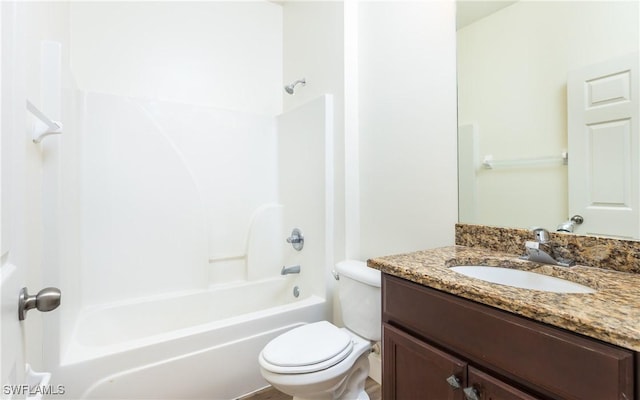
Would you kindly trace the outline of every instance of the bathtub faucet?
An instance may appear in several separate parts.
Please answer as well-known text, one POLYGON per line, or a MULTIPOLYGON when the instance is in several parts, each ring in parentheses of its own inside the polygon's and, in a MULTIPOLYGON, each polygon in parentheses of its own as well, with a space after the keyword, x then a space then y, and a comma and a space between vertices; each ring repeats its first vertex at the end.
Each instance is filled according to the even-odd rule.
POLYGON ((295 265, 293 266, 287 267, 283 266, 281 271, 281 275, 295 274, 299 274, 300 272, 300 265, 295 265))

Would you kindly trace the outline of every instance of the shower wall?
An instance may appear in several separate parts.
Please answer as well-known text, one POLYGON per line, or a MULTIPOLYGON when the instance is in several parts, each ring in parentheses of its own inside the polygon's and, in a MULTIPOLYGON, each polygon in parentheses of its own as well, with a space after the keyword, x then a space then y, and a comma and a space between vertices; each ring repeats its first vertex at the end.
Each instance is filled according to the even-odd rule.
MULTIPOLYGON (((36 326, 42 319, 47 336, 29 343, 43 342, 45 351, 40 354, 40 346, 30 346, 32 364, 39 369, 55 369, 67 348, 78 315, 83 308, 165 294, 203 289, 245 279, 254 280, 278 273, 286 235, 282 227, 284 207, 278 204, 276 115, 282 112, 282 6, 266 2, 117 2, 26 4, 34 33, 28 32, 29 55, 33 54, 28 73, 33 88, 28 95, 39 104, 38 55, 40 40, 53 39, 62 43, 64 79, 63 107, 64 135, 28 148, 34 152, 34 169, 43 171, 30 182, 42 182, 41 195, 44 224, 42 254, 48 258, 44 269, 34 268, 30 287, 57 286, 64 292, 65 306, 43 319, 39 313, 30 318, 31 332, 42 332, 36 326), (50 12, 55 7, 55 23, 40 24, 50 12)), ((40 256, 35 245, 31 253, 40 256)))
MULTIPOLYGON (((276 214, 273 222, 278 224, 277 207, 263 207, 277 202, 277 174, 275 118, 180 103, 149 101, 110 95, 90 93, 86 95, 82 139, 82 217, 82 269, 83 304, 87 306, 168 292, 204 288, 208 286, 248 278, 246 259, 249 229, 266 213, 276 214)), ((276 224, 273 232, 265 231, 251 242, 265 242, 273 233, 282 243, 283 238, 276 224)))
MULTIPOLYGON (((327 299, 334 281, 329 271, 333 269, 334 254, 333 235, 335 223, 334 180, 334 99, 332 95, 324 95, 310 101, 283 114, 278 117, 278 196, 281 203, 285 205, 283 219, 284 227, 288 234, 293 227, 301 228, 305 234, 305 247, 300 253, 288 245, 283 258, 290 263, 301 265, 307 286, 301 289, 327 299)), ((329 313, 325 318, 331 318, 329 313)))
POLYGON ((282 6, 267 2, 71 2, 69 6, 71 37, 70 63, 77 85, 83 93, 81 112, 84 116, 81 135, 82 205, 82 299, 85 306, 170 291, 190 290, 247 278, 246 259, 249 226, 278 218, 279 209, 273 205, 277 199, 275 115, 282 111, 282 6))
POLYGON ((40 146, 26 145, 32 156, 34 206, 29 206, 34 222, 33 260, 28 287, 58 286, 63 292, 65 306, 48 315, 34 313, 29 320, 28 359, 39 370, 56 371, 66 357, 78 316, 83 310, 178 292, 202 291, 244 280, 255 280, 277 276, 282 265, 302 264, 301 289, 304 295, 328 296, 327 285, 333 283, 329 271, 333 262, 333 157, 333 101, 322 92, 329 87, 316 87, 312 96, 282 112, 283 12, 281 4, 258 2, 29 3, 27 16, 28 97, 39 105, 40 75, 39 49, 41 40, 55 40, 62 45, 63 88, 62 105, 63 136, 48 138, 40 146), (283 241, 293 227, 300 227, 308 238, 304 252, 297 253, 283 241))

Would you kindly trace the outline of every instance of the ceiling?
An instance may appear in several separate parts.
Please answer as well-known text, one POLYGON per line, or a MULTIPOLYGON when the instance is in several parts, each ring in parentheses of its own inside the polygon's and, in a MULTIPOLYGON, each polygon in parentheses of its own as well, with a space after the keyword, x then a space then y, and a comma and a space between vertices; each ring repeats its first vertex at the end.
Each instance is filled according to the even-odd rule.
POLYGON ((471 1, 467 0, 459 1, 456 2, 457 9, 456 14, 456 29, 459 29, 491 14, 516 2, 517 1, 483 1, 479 0, 471 1))

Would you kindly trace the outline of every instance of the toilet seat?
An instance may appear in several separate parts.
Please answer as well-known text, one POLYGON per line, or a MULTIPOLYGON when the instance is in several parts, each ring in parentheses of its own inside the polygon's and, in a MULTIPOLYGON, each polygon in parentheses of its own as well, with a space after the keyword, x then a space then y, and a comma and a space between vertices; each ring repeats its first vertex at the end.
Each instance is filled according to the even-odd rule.
POLYGON ((277 337, 267 344, 261 353, 259 359, 260 365, 265 369, 274 373, 287 374, 299 374, 319 371, 330 367, 344 360, 353 351, 353 344, 351 336, 343 330, 325 321, 321 321, 293 329, 277 337))

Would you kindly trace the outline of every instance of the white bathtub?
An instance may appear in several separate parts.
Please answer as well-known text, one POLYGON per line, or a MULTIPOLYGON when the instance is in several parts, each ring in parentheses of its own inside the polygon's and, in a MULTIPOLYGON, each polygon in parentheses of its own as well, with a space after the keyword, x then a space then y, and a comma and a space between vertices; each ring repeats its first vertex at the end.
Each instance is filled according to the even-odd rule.
POLYGON ((268 341, 287 330, 305 323, 325 319, 326 300, 317 296, 304 296, 304 287, 299 298, 293 296, 294 279, 278 277, 255 282, 227 286, 205 291, 162 297, 84 310, 78 319, 72 341, 62 358, 60 370, 54 374, 54 382, 65 386, 65 398, 142 399, 231 399, 266 386, 266 382, 260 376, 257 360, 259 352, 268 341))

